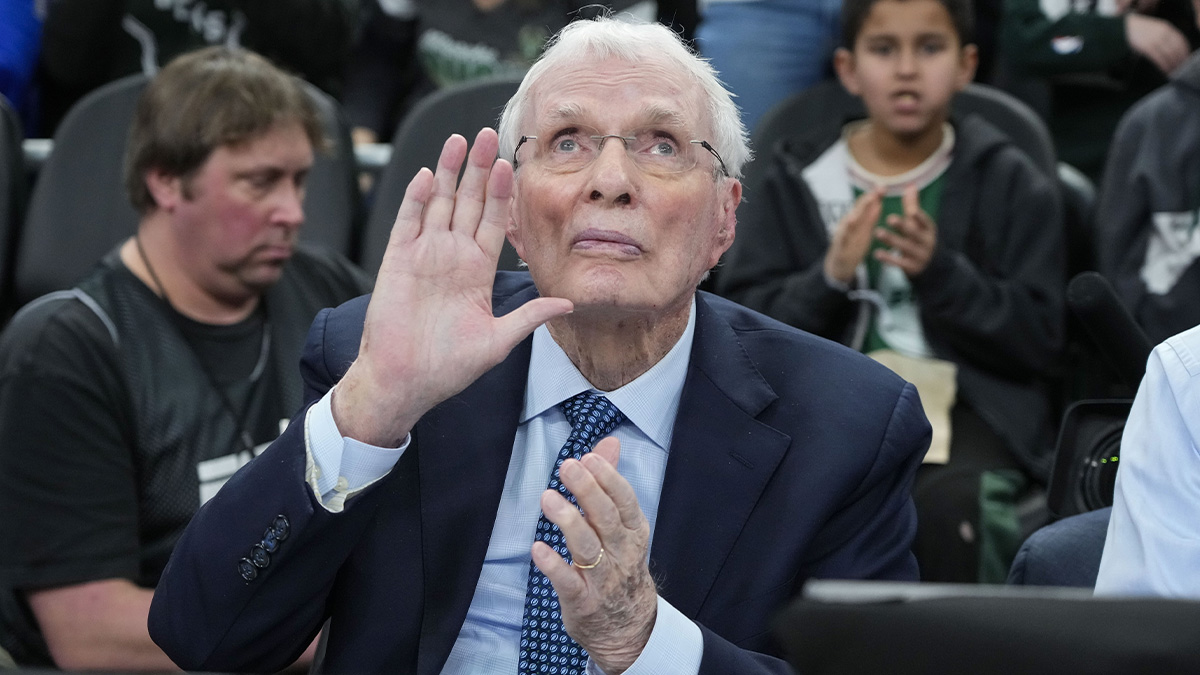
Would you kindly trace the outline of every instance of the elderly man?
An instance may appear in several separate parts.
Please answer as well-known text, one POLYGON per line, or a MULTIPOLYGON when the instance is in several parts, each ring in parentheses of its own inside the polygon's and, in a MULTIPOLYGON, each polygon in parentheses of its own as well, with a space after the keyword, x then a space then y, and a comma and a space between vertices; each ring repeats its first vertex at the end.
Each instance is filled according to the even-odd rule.
POLYGON ((733 239, 741 187, 736 177, 748 154, 736 109, 710 69, 663 27, 603 20, 572 23, 551 43, 505 110, 498 134, 483 129, 469 154, 461 136, 447 140, 435 174, 423 169, 409 184, 373 295, 317 317, 302 366, 315 403, 270 449, 235 476, 195 519, 176 550, 151 610, 151 635, 180 665, 188 669, 269 671, 283 666, 331 618, 325 669, 331 672, 482 673, 566 673, 787 672, 768 633, 768 618, 810 577, 916 579, 910 545, 916 523, 908 489, 930 434, 914 389, 864 358, 695 289, 733 239), (531 274, 494 273, 505 230, 531 274), (465 156, 468 166, 456 191, 454 182, 465 156))
POLYGON ((141 218, 135 235, 120 244, 73 290, 49 295, 23 308, 0 338, 0 551, 0 643, 23 665, 89 670, 165 670, 173 664, 149 638, 146 622, 153 590, 172 549, 191 516, 234 470, 275 439, 302 401, 302 383, 295 368, 308 326, 321 308, 350 299, 369 286, 359 271, 336 255, 296 247, 306 177, 323 137, 315 107, 300 82, 252 53, 210 47, 174 60, 148 85, 139 102, 127 152, 126 186, 141 218))

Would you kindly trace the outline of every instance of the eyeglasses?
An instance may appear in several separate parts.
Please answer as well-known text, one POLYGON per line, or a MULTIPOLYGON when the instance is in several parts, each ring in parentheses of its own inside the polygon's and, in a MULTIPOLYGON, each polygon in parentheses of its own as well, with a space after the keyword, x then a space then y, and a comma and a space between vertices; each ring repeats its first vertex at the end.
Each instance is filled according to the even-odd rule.
MULTIPOLYGON (((568 173, 582 170, 599 156, 605 142, 610 138, 621 140, 629 157, 642 171, 654 175, 668 175, 691 171, 698 163, 700 154, 694 146, 704 148, 715 157, 724 176, 729 175, 722 158, 707 140, 692 140, 681 144, 671 134, 655 129, 650 129, 631 132, 627 135, 613 134, 602 134, 597 130, 586 127, 573 127, 557 133, 545 143, 535 143, 532 161, 553 172, 568 173)), ((527 135, 521 137, 514 151, 513 166, 518 167, 517 153, 526 142, 539 140, 539 136, 527 135)))

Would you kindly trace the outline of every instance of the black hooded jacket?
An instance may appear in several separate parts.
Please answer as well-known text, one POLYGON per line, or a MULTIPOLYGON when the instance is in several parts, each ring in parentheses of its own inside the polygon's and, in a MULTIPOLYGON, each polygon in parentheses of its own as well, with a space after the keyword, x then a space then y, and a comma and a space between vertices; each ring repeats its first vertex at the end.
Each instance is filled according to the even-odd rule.
POLYGON ((1200 197, 1200 52, 1196 52, 1173 76, 1171 82, 1146 97, 1127 113, 1119 126, 1111 148, 1096 217, 1100 271, 1114 283, 1121 298, 1154 344, 1200 323, 1200 197))
MULTIPOLYGON (((1051 406, 1045 383, 1059 362, 1064 330, 1065 247, 1060 202, 1056 187, 1002 132, 977 115, 954 121, 956 141, 937 215, 938 244, 928 268, 911 282, 918 299, 925 336, 936 357, 958 365, 958 392, 1036 476, 1046 477, 1051 447, 1051 406)), ((747 198, 737 235, 718 280, 718 290, 730 298, 797 327, 849 344, 860 322, 870 319, 855 300, 824 282, 823 263, 830 236, 802 172, 841 136, 840 122, 781 143, 763 158, 770 163, 762 191, 747 198)))

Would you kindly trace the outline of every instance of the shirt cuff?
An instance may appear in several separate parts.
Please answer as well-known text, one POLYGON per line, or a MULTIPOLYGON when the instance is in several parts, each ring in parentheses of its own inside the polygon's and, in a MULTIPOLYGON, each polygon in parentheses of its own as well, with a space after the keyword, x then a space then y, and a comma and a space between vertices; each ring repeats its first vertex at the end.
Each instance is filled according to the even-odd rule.
POLYGON ((383 448, 345 437, 341 434, 333 417, 331 402, 334 390, 332 389, 308 410, 305 423, 307 479, 318 499, 326 509, 332 512, 341 512, 345 500, 387 475, 411 443, 411 435, 407 435, 399 448, 383 448))
MULTIPOLYGON (((625 671, 625 675, 653 675, 661 673, 675 673, 679 675, 696 675, 699 671, 703 653, 703 637, 699 627, 660 596, 658 596, 656 621, 648 642, 636 661, 625 671)), ((589 657, 587 668, 588 675, 606 675, 589 657)))

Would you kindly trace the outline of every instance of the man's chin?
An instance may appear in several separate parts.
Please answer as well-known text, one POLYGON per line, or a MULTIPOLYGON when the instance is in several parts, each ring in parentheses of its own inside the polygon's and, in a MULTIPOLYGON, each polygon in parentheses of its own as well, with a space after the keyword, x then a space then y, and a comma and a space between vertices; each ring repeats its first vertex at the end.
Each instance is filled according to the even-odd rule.
POLYGON ((263 293, 277 283, 281 277, 286 260, 275 263, 265 263, 257 265, 253 270, 249 270, 238 276, 245 287, 258 293, 263 293))

